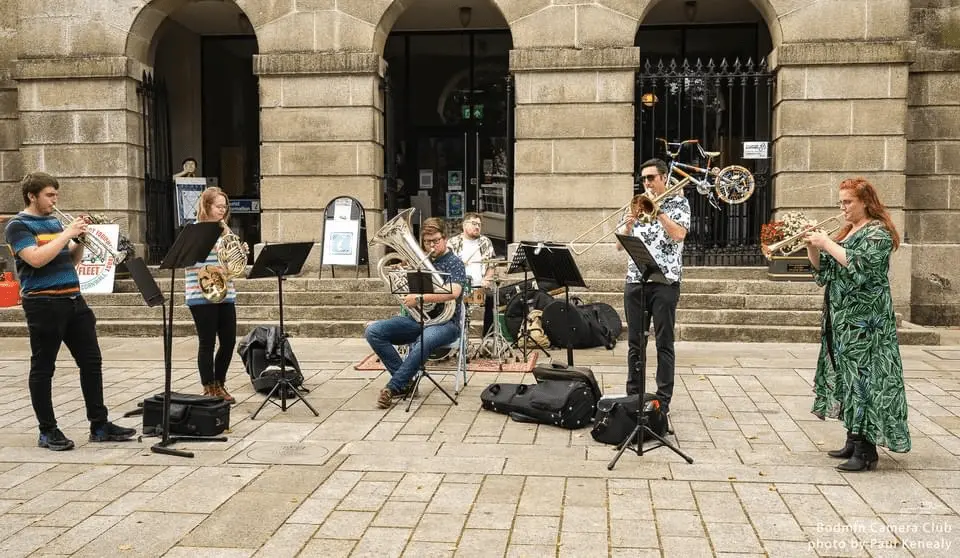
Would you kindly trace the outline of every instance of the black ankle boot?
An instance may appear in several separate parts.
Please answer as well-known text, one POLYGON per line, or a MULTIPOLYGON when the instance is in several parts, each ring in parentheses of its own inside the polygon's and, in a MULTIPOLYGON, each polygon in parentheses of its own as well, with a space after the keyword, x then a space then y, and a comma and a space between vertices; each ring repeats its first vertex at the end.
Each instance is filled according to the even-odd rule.
POLYGON ((852 472, 875 469, 878 461, 878 456, 875 445, 863 439, 859 439, 854 442, 853 455, 847 460, 837 466, 838 470, 852 472))
POLYGON ((830 457, 848 459, 853 455, 854 450, 854 446, 857 436, 848 431, 845 444, 841 449, 833 450, 827 452, 830 457))

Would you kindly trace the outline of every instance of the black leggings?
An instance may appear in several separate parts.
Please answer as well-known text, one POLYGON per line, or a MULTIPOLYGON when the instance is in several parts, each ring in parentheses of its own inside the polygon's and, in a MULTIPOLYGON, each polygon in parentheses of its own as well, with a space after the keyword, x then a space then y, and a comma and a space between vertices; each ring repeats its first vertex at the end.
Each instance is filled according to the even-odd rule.
POLYGON ((221 303, 217 304, 202 304, 189 307, 191 311, 198 335, 198 349, 197 364, 202 384, 206 385, 216 382, 225 383, 227 371, 229 367, 236 342, 236 311, 234 303, 221 303), (214 359, 214 347, 219 337, 219 346, 214 359))

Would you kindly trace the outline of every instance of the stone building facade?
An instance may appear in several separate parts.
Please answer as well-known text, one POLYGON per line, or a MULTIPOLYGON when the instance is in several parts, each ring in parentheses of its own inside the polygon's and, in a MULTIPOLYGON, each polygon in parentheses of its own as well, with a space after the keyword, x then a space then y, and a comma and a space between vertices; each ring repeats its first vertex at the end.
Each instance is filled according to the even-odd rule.
MULTIPOLYGON (((229 4, 240 19, 223 25, 243 28, 257 40, 252 66, 259 87, 258 153, 244 155, 258 158, 259 233, 262 241, 320 241, 324 206, 337 195, 352 195, 364 205, 369 230, 383 222, 386 131, 384 80, 388 67, 384 54, 398 21, 410 29, 464 29, 467 25, 510 31, 509 70, 513 77, 515 143, 511 166, 513 239, 569 239, 571 233, 621 207, 634 194, 636 78, 644 54, 636 44, 638 30, 655 14, 701 25, 707 16, 736 22, 744 5, 759 14, 772 46, 767 59, 775 77, 771 171, 774 212, 801 209, 817 218, 837 213, 836 185, 844 176, 865 175, 879 187, 907 241, 894 258, 892 274, 898 307, 916 323, 960 324, 960 94, 960 13, 950 0, 722 0, 696 3, 677 0, 253 0, 38 0, 0 3, 0 215, 20 209, 19 178, 28 170, 43 169, 61 178, 63 208, 107 213, 117 219, 133 240, 144 244, 147 234, 143 106, 137 94, 144 75, 158 67, 158 35, 194 24, 177 14, 214 13, 208 4, 229 4), (470 22, 457 7, 473 10, 470 22)), ((580 265, 589 271, 617 258, 609 246, 586 255, 580 265)))

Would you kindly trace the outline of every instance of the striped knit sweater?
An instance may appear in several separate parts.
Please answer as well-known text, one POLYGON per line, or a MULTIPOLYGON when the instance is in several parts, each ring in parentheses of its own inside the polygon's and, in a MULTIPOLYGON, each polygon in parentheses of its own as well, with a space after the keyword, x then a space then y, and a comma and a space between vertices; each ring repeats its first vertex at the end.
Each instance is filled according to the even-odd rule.
MULTIPOLYGON (((187 306, 191 306, 212 303, 203 297, 198 280, 198 273, 203 266, 208 265, 219 267, 219 262, 215 248, 210 252, 205 261, 185 268, 185 294, 187 306)), ((231 279, 228 283, 228 291, 227 295, 221 303, 235 303, 236 296, 236 292, 233 281, 231 279)))

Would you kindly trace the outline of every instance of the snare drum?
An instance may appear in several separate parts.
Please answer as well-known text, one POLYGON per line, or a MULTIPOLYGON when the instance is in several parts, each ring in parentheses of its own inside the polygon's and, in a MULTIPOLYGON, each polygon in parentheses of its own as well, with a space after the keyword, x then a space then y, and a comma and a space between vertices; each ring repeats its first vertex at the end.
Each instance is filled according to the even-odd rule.
POLYGON ((482 287, 468 287, 467 291, 464 295, 464 303, 471 305, 484 306, 486 295, 486 290, 482 287))

